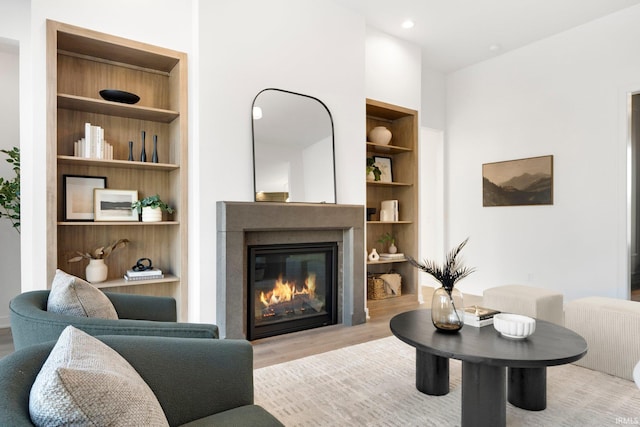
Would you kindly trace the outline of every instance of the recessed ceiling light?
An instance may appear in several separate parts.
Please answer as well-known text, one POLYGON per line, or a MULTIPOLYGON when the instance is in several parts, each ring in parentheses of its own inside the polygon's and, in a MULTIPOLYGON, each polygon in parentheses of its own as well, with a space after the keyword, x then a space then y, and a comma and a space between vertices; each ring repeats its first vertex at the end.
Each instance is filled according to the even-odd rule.
POLYGON ((408 19, 404 21, 403 21, 402 25, 401 23, 402 28, 407 29, 413 28, 415 24, 412 20, 408 19))

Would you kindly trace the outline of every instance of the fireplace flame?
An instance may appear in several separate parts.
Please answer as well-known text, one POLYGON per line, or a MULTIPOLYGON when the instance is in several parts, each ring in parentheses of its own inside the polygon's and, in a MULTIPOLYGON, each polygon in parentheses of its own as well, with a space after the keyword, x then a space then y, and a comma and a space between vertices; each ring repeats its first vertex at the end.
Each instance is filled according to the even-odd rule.
POLYGON ((297 290, 295 282, 283 281, 282 276, 279 276, 274 285, 273 289, 265 294, 264 292, 260 292, 260 301, 266 308, 276 304, 292 301, 297 295, 308 295, 309 298, 315 298, 315 290, 316 286, 315 282, 316 274, 311 272, 305 280, 304 286, 301 290, 297 290))

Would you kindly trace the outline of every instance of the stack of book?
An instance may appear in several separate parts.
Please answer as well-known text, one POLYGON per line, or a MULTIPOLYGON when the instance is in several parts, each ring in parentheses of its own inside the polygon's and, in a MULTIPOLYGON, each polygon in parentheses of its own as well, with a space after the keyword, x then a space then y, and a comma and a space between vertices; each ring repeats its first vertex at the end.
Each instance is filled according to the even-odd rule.
POLYGON ((96 159, 104 159, 113 160, 113 147, 104 138, 104 129, 99 126, 94 126, 89 123, 85 123, 85 137, 79 140, 74 143, 74 156, 78 157, 96 159))
POLYGON ((389 253, 380 253, 380 260, 404 260, 405 258, 404 254, 402 253, 393 253, 395 254, 389 253))
POLYGON ((124 279, 128 281, 143 280, 151 280, 160 279, 164 277, 164 276, 161 270, 157 268, 152 268, 152 269, 140 271, 131 270, 127 270, 126 274, 124 275, 124 279))
POLYGON ((464 307, 464 324, 476 327, 480 327, 493 324, 493 315, 500 313, 500 311, 475 305, 474 306, 464 307))

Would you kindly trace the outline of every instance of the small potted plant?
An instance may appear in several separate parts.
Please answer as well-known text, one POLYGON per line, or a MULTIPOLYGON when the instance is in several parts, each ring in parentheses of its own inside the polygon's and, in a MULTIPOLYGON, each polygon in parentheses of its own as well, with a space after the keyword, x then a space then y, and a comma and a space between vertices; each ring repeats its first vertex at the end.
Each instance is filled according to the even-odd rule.
POLYGON ((149 196, 137 201, 132 204, 132 209, 138 209, 138 212, 142 214, 142 222, 158 222, 162 220, 162 211, 165 211, 170 214, 174 213, 174 209, 160 199, 159 195, 149 196))
POLYGON ((129 241, 128 239, 120 239, 107 246, 102 246, 97 248, 90 252, 83 252, 77 251, 78 256, 76 256, 68 260, 69 263, 77 262, 87 258, 89 262, 86 268, 85 273, 87 281, 91 283, 99 283, 106 280, 108 273, 108 268, 105 261, 115 250, 126 246, 129 241))
POLYGON ((397 253, 397 248, 395 245, 395 237, 389 232, 388 232, 384 234, 378 239, 378 242, 383 244, 384 245, 388 245, 388 251, 391 255, 397 253))
POLYGON ((378 166, 375 162, 373 157, 367 157, 366 162, 366 166, 367 180, 380 181, 382 172, 381 171, 378 166))
POLYGON ((4 153, 9 157, 5 160, 12 165, 15 177, 11 179, 7 179, 0 177, 0 218, 6 218, 10 220, 14 229, 20 234, 20 153, 19 148, 14 147, 10 150, 0 150, 0 152, 4 153))

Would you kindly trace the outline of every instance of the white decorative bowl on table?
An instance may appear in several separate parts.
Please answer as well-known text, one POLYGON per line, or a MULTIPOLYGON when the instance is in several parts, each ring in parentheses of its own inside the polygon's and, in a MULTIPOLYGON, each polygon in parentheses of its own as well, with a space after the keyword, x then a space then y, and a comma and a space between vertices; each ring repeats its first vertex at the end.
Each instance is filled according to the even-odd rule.
POLYGON ((493 326, 504 337, 515 339, 522 339, 531 335, 535 332, 536 322, 534 318, 516 314, 500 313, 493 316, 493 326))

